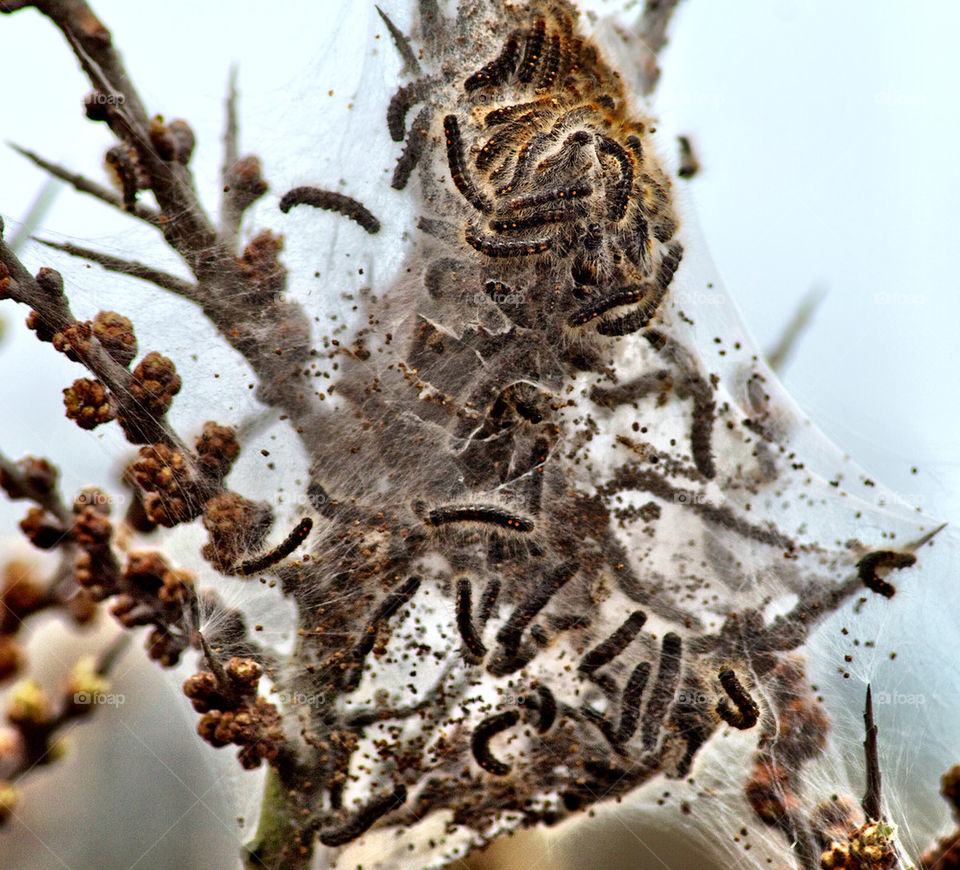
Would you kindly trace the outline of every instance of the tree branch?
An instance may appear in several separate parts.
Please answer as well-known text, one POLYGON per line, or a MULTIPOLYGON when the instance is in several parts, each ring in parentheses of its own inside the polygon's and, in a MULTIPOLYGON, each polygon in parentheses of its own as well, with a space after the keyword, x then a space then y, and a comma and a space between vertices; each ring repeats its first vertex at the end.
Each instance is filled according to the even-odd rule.
POLYGON ((71 185, 79 192, 90 195, 126 214, 131 214, 162 230, 163 224, 161 216, 157 211, 137 201, 132 212, 128 211, 120 194, 109 188, 47 160, 33 152, 14 143, 8 143, 14 150, 51 175, 71 185))
POLYGON ((191 301, 197 301, 199 288, 195 285, 168 273, 135 261, 130 261, 70 243, 62 243, 36 238, 35 241, 47 247, 97 263, 107 270, 134 277, 150 282, 163 289, 170 291, 191 301))
POLYGON ((649 96, 655 89, 661 73, 658 61, 660 52, 667 43, 667 31, 674 12, 680 0, 647 0, 637 27, 638 34, 645 44, 645 51, 639 61, 643 96, 649 96))

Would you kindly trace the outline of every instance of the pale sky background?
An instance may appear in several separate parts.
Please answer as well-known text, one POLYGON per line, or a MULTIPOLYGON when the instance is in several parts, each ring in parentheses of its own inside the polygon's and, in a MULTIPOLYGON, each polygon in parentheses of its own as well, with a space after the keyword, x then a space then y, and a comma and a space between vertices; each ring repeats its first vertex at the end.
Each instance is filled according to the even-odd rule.
MULTIPOLYGON (((786 387, 819 427, 872 474, 933 517, 960 517, 960 454, 956 382, 960 305, 957 269, 960 115, 958 107, 960 4, 942 0, 905 4, 891 0, 731 0, 685 0, 675 20, 657 98, 662 152, 672 156, 671 130, 691 135, 704 169, 691 183, 678 182, 686 210, 695 213, 726 286, 762 349, 770 346, 811 286, 827 294, 783 375, 786 387)), ((194 3, 172 0, 159 6, 104 0, 94 6, 111 29, 149 111, 190 120, 201 139, 193 164, 207 203, 215 203, 222 99, 229 65, 239 64, 242 151, 259 153, 275 194, 296 183, 349 181, 348 189, 393 224, 384 233, 402 233, 405 213, 383 180, 398 152, 382 127, 370 126, 366 109, 381 118, 399 67, 371 2, 194 3)), ((69 50, 49 23, 31 11, 0 17, 0 47, 7 83, 0 135, 99 179, 106 128, 83 120, 81 100, 88 89, 69 50)), ((8 301, 0 305, 5 331, 0 343, 0 449, 10 457, 42 452, 66 469, 68 490, 100 480, 124 452, 117 434, 86 434, 62 419, 61 389, 83 373, 21 328, 26 311, 8 301)), ((147 779, 169 787, 158 820, 139 810, 134 788, 114 788, 119 803, 99 810, 113 831, 143 817, 142 866, 190 866, 191 838, 208 832, 218 848, 233 849, 228 824, 213 823, 204 806, 217 804, 215 792, 196 804, 212 753, 189 736, 195 716, 174 716, 190 747, 172 735, 166 751, 201 772, 200 784, 184 788, 160 761, 153 770, 132 737, 101 738, 100 759, 128 754, 147 779)), ((187 383, 200 383, 205 365, 190 366, 189 353, 206 347, 206 337, 190 332, 190 312, 140 284, 117 290, 113 279, 33 247, 22 254, 29 268, 62 264, 75 313, 88 318, 106 303, 134 317, 142 350, 157 349, 174 355, 187 383)), ((156 262, 161 253, 148 230, 65 188, 38 233, 156 262)), ((309 236, 291 242, 288 261, 317 256, 342 291, 365 264, 368 278, 387 273, 400 248, 373 258, 348 222, 313 217, 295 225, 309 236), (355 257, 348 263, 341 247, 348 242, 355 257)), ((956 589, 949 560, 942 557, 916 578, 929 586, 897 599, 903 659, 910 659, 910 639, 927 632, 925 620, 956 589)), ((8 149, 0 149, 0 208, 10 238, 45 177, 8 149)), ((104 843, 71 852, 76 839, 55 830, 18 835, 21 868, 86 867, 104 843)), ((955 698, 940 698, 916 736, 937 751, 922 772, 929 786, 949 760, 960 761, 960 733, 941 730, 955 698)), ((958 667, 952 636, 932 654, 916 649, 915 682, 933 669, 958 667)), ((256 207, 257 225, 279 227, 273 197, 256 207)), ((24 811, 31 824, 43 824, 45 809, 29 793, 24 811)), ((222 413, 222 422, 237 422, 251 405, 241 397, 222 413)), ((905 754, 889 781, 909 780, 914 759, 905 754)), ((0 514, 8 531, 24 512, 19 502, 0 514)), ((107 867, 130 867, 134 859, 108 849, 107 867)), ((186 400, 175 405, 175 416, 210 411, 186 400)), ((329 306, 314 283, 302 285, 304 298, 329 306)), ((129 694, 146 685, 140 669, 131 672, 129 694)), ((38 775, 59 792, 61 769, 38 775)), ((77 753, 96 729, 76 733, 77 753)))

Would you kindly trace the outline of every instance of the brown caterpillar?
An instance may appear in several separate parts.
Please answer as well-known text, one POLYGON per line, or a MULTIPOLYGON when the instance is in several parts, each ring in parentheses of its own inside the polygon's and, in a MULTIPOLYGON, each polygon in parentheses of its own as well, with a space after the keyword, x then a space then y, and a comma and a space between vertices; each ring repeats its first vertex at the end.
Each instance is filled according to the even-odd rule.
POLYGON ((516 725, 519 720, 519 714, 514 710, 510 710, 486 718, 476 727, 471 738, 471 747, 474 758, 481 767, 489 773, 496 776, 505 776, 512 770, 509 765, 495 758, 490 751, 489 744, 490 740, 499 733, 516 725))
POLYGON ((427 106, 418 113, 413 123, 403 151, 397 163, 390 186, 396 190, 403 190, 406 186, 410 177, 422 158, 426 146, 432 112, 427 106))
POLYGON ((282 198, 279 204, 280 209, 284 214, 297 205, 308 205, 330 211, 338 212, 353 220, 369 233, 374 234, 380 231, 380 222, 362 203, 346 195, 309 186, 301 186, 288 191, 282 198))
POLYGON ((444 133, 446 137, 447 159, 451 177, 456 187, 467 201, 476 209, 481 212, 490 212, 492 205, 488 198, 481 194, 467 175, 467 171, 457 117, 453 115, 447 115, 443 120, 444 133))
POLYGON ((621 697, 621 704, 620 719, 616 735, 617 742, 621 744, 625 743, 632 738, 637 728, 639 721, 642 696, 648 680, 651 669, 650 662, 641 662, 634 669, 629 677, 621 697))
POLYGON ((318 838, 323 845, 330 847, 338 847, 355 840, 372 827, 381 817, 403 805, 408 797, 405 785, 399 784, 389 793, 373 799, 352 816, 339 825, 327 828, 319 833, 318 838))
POLYGON ((457 583, 457 596, 456 600, 457 616, 457 625, 466 649, 471 657, 478 662, 482 660, 487 651, 475 630, 472 615, 472 591, 469 579, 465 578, 460 578, 457 583))
POLYGON ((645 612, 637 610, 633 612, 621 626, 609 637, 590 651, 583 658, 578 666, 578 671, 583 675, 588 676, 611 661, 625 649, 637 635, 645 623, 647 618, 645 612))
POLYGON ((881 569, 898 569, 911 566, 916 562, 916 557, 912 554, 889 551, 877 551, 864 556, 857 564, 860 580, 870 590, 887 598, 892 598, 896 592, 896 587, 881 578, 877 572, 881 569))
POLYGON ((313 525, 312 519, 308 517, 300 521, 283 542, 272 550, 258 557, 245 561, 235 568, 233 572, 242 576, 246 576, 263 571, 278 563, 289 555, 302 544, 309 534, 313 525))
POLYGON ((737 709, 731 709, 725 699, 721 699, 716 706, 717 713, 728 724, 740 730, 745 730, 753 727, 759 719, 760 711, 756 703, 740 682, 732 670, 727 669, 721 672, 718 678, 724 690, 737 709))
POLYGON ((395 93, 389 104, 387 112, 387 124, 391 137, 394 141, 401 142, 405 137, 405 120, 407 113, 411 107, 422 100, 428 88, 428 80, 419 80, 403 86, 395 93))
POLYGON ((568 563, 560 566, 545 575, 542 580, 517 606, 497 635, 497 640, 505 649, 507 658, 515 657, 524 629, 557 592, 574 576, 579 566, 575 563, 568 563))
POLYGON ((534 528, 534 522, 529 518, 513 513, 494 505, 447 505, 434 508, 426 515, 427 522, 431 525, 437 527, 453 523, 472 522, 495 525, 508 530, 524 533, 532 532, 534 528))
POLYGON ((514 72, 519 51, 519 34, 513 33, 507 40, 498 56, 464 81, 464 90, 470 92, 486 86, 499 84, 514 72))
POLYGON ((645 749, 653 749, 669 706, 674 698, 679 680, 682 650, 682 640, 676 633, 670 632, 663 637, 657 674, 643 715, 641 739, 645 749))
POLYGON ((360 638, 353 648, 351 658, 355 663, 354 668, 346 673, 344 684, 347 691, 351 691, 357 687, 361 679, 364 660, 373 649, 380 624, 388 620, 405 604, 414 596, 421 583, 421 577, 413 576, 387 594, 372 613, 360 638))
POLYGON ((556 700, 551 690, 544 684, 537 685, 538 707, 539 716, 536 726, 538 732, 542 734, 550 730, 556 719, 557 713, 557 705, 556 700))

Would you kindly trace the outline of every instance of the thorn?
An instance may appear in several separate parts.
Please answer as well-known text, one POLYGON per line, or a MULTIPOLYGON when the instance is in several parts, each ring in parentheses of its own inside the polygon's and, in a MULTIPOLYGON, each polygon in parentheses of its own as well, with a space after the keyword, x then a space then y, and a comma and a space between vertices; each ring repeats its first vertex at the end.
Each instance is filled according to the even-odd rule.
POLYGON ((410 45, 409 41, 397 27, 383 10, 377 5, 375 8, 389 30, 397 49, 405 63, 407 70, 414 74, 419 75, 421 72, 421 67, 410 45))
POLYGON ((865 815, 869 821, 880 821, 882 817, 881 808, 881 773, 879 764, 877 739, 878 729, 873 718, 871 685, 867 684, 864 718, 866 736, 864 742, 866 765, 866 782, 865 793, 861 804, 865 815))
POLYGON ((808 328, 815 312, 825 297, 826 289, 819 287, 814 287, 805 295, 796 309, 793 316, 784 328, 778 341, 765 356, 770 367, 776 372, 782 373, 788 358, 796 348, 799 339, 808 328))
POLYGON ((919 549, 930 541, 949 524, 945 522, 940 525, 928 533, 922 536, 916 540, 904 545, 902 549, 911 553, 919 549))
POLYGON ((217 680, 219 690, 229 696, 233 696, 233 683, 229 678, 221 662, 216 658, 203 633, 198 631, 201 646, 207 663, 217 680))
POLYGON ((102 653, 96 667, 95 672, 98 676, 103 677, 107 675, 113 667, 117 661, 124 653, 130 645, 132 638, 129 633, 124 632, 115 639, 102 653))

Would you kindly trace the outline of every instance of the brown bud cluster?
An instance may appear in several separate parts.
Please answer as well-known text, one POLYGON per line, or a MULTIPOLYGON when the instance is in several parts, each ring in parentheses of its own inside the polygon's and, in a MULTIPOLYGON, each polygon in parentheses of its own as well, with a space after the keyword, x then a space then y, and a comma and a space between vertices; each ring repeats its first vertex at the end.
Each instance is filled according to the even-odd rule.
POLYGON ((193 152, 196 142, 195 135, 187 122, 181 119, 175 119, 168 124, 164 123, 163 117, 158 115, 151 120, 149 130, 149 136, 152 144, 161 158, 167 161, 176 161, 184 165, 188 164, 193 152))
POLYGON ((134 369, 130 389, 131 395, 146 413, 154 417, 162 417, 169 410, 173 397, 181 390, 182 379, 177 375, 174 363, 169 359, 156 352, 149 352, 134 369))
POLYGON ((62 331, 56 333, 51 337, 54 348, 65 355, 71 360, 76 362, 80 361, 80 357, 89 353, 90 345, 90 340, 92 336, 92 325, 88 322, 76 321, 62 331))
POLYGON ((51 494, 55 488, 58 476, 58 470, 45 459, 27 456, 17 462, 21 477, 16 479, 0 468, 0 485, 10 499, 15 500, 27 498, 45 497, 51 494))
POLYGON ((112 526, 108 518, 109 510, 105 504, 85 504, 77 502, 74 506, 75 519, 71 534, 74 541, 85 550, 90 551, 109 547, 112 533, 112 526))
POLYGON ((0 262, 0 299, 8 298, 9 289, 11 281, 10 273, 6 265, 0 262))
POLYGON ((849 842, 841 843, 833 842, 820 858, 820 867, 824 870, 889 870, 899 864, 893 837, 894 828, 882 822, 870 821, 855 831, 849 842))
POLYGON ((119 144, 109 148, 104 157, 104 166, 115 187, 122 193, 124 209, 129 212, 133 212, 136 204, 136 198, 138 190, 149 188, 149 180, 141 169, 136 150, 125 144, 119 144))
MULTIPOLYGON (((21 528, 29 540, 43 550, 75 543, 81 550, 75 557, 75 578, 79 585, 86 581, 92 587, 112 584, 111 570, 116 564, 110 544, 112 529, 107 519, 108 499, 104 493, 92 488, 82 491, 73 506, 74 518, 68 521, 60 519, 56 491, 57 470, 45 460, 27 457, 17 462, 17 468, 0 472, 0 483, 12 499, 29 498, 37 502, 21 523, 21 528)), ((96 598, 87 588, 70 588, 56 582, 48 589, 35 583, 27 565, 14 561, 7 565, 0 591, 0 678, 8 673, 17 651, 6 642, 6 635, 15 634, 23 620, 30 614, 47 607, 63 606, 79 625, 88 622, 95 616, 96 598)))
POLYGON ((226 174, 225 183, 230 190, 235 206, 239 211, 243 211, 268 191, 268 185, 263 178, 259 158, 253 155, 249 155, 240 159, 229 168, 226 174))
POLYGON ((269 531, 273 521, 272 510, 264 503, 254 503, 235 493, 225 492, 212 497, 205 505, 202 522, 210 537, 210 542, 203 547, 202 556, 220 570, 225 570, 236 563, 247 551, 258 548, 269 531))
POLYGON ((42 550, 52 549, 61 543, 66 537, 66 531, 57 519, 42 508, 34 507, 29 509, 25 517, 19 524, 20 528, 31 544, 42 550))
POLYGON ((136 484, 146 493, 144 497, 144 508, 148 518, 154 523, 168 527, 192 520, 200 513, 201 505, 196 495, 197 485, 187 458, 183 453, 162 443, 140 448, 140 459, 130 467, 136 484))
POLYGON ((197 624, 198 612, 194 574, 171 568, 162 555, 155 552, 136 551, 131 553, 121 579, 120 588, 124 591, 115 598, 110 611, 125 628, 149 625, 154 626, 146 643, 149 656, 167 667, 175 666, 191 641, 189 626, 197 624))
POLYGON ((52 325, 45 321, 37 310, 32 310, 25 320, 27 328, 35 332, 38 340, 44 342, 52 342, 53 338, 57 333, 56 329, 52 325))
POLYGON ((100 311, 95 317, 92 325, 93 333, 109 356, 121 366, 126 367, 131 363, 136 356, 138 348, 137 342, 131 321, 119 313, 111 311, 100 311))
POLYGON ((205 474, 216 480, 221 480, 227 474, 240 453, 240 444, 235 430, 231 427, 221 426, 209 420, 204 425, 201 435, 197 438, 196 445, 199 466, 205 474))
POLYGON ((71 538, 81 551, 76 558, 74 566, 74 577, 84 596, 74 602, 79 620, 90 610, 87 599, 91 602, 101 601, 117 592, 120 574, 119 564, 111 546, 113 529, 109 519, 109 498, 101 491, 92 487, 81 491, 73 505, 74 518, 71 530, 71 538))
POLYGON ((241 747, 238 757, 243 767, 250 770, 259 767, 263 760, 271 762, 277 758, 284 738, 279 711, 276 706, 256 694, 262 669, 256 661, 248 658, 234 657, 223 667, 224 685, 212 671, 202 671, 188 679, 184 685, 184 692, 191 700, 195 709, 202 714, 197 730, 201 737, 216 747, 234 744, 241 747))
POLYGON ((102 383, 97 380, 82 378, 76 380, 71 386, 63 390, 67 418, 75 420, 80 428, 90 430, 115 418, 108 392, 102 383))
POLYGON ((247 244, 241 257, 236 261, 241 275, 245 280, 250 289, 258 295, 273 299, 284 291, 286 284, 287 268, 279 261, 279 255, 283 248, 283 238, 274 234, 268 230, 264 230, 259 233, 247 244))

